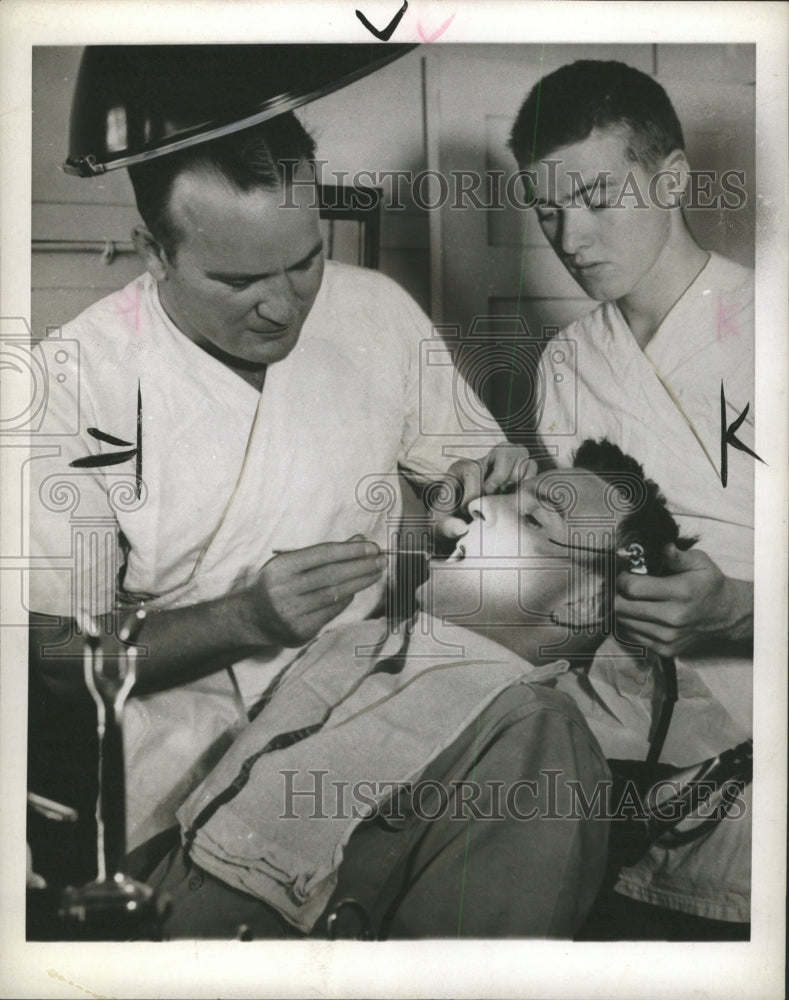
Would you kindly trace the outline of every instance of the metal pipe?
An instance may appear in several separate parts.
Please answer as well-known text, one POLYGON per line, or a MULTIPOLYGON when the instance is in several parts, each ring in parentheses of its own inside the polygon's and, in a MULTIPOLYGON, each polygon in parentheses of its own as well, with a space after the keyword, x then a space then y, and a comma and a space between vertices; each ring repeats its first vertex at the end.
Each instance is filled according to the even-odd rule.
POLYGON ((116 255, 135 253, 134 244, 129 241, 99 240, 92 241, 82 240, 65 240, 59 241, 33 239, 32 244, 32 251, 38 253, 95 253, 100 255, 103 262, 107 265, 111 264, 116 255))

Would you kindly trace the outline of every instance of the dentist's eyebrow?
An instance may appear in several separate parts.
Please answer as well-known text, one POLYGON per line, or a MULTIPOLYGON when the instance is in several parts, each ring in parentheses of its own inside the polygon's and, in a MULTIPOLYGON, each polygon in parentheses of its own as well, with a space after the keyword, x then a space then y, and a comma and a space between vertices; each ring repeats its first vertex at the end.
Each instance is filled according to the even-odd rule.
MULTIPOLYGON (((271 277, 277 273, 276 271, 251 274, 236 272, 206 271, 206 276, 212 280, 241 282, 246 281, 251 283, 271 277)), ((319 255, 323 250, 323 240, 321 239, 315 245, 304 257, 287 267, 286 271, 296 270, 304 267, 319 255)))

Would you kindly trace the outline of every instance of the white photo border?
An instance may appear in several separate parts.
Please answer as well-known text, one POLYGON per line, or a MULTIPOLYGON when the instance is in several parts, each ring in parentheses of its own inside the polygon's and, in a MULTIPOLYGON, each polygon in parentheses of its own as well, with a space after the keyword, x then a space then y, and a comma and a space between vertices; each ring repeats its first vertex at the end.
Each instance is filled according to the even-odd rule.
MULTIPOLYGON (((0 697, 0 836, 0 995, 7 997, 301 997, 313 994, 332 997, 516 997, 653 998, 657 995, 766 999, 783 996, 786 796, 787 310, 787 7, 780 3, 637 3, 445 0, 413 0, 392 41, 422 41, 417 28, 431 29, 455 15, 441 42, 692 42, 756 44, 757 230, 756 450, 768 464, 756 466, 756 529, 755 753, 752 942, 723 943, 417 942, 413 944, 182 942, 164 944, 51 944, 24 941, 24 820, 26 640, 22 629, 4 629, 0 697)), ((0 5, 0 221, 0 316, 30 317, 30 233, 31 67, 33 46, 161 42, 372 41, 354 14, 358 5, 374 24, 387 24, 400 1, 370 0, 284 3, 244 0, 7 0, 0 5)))

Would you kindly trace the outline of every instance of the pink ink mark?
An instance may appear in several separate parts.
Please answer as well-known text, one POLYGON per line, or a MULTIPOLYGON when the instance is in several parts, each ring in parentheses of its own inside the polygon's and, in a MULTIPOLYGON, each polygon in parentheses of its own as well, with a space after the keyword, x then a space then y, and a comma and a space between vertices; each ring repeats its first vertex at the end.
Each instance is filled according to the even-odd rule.
POLYGON ((717 301, 716 339, 721 342, 727 339, 739 339, 740 335, 740 330, 732 320, 739 310, 739 302, 734 302, 726 305, 720 296, 717 301))
POLYGON ((427 43, 432 43, 442 35, 444 34, 454 18, 455 14, 453 13, 435 32, 428 37, 423 30, 421 23, 418 23, 417 28, 419 34, 423 41, 427 43))
POLYGON ((132 312, 135 331, 139 331, 140 293, 140 289, 139 285, 135 284, 132 289, 131 294, 127 288, 122 289, 121 305, 119 305, 118 310, 123 316, 132 312))

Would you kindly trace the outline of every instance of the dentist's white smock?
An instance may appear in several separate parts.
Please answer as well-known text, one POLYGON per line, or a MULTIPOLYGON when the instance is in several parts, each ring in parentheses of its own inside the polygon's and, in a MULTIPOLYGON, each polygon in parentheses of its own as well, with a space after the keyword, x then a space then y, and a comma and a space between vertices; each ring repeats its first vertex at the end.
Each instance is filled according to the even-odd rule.
MULTIPOLYGON (((181 334, 162 309, 154 282, 147 274, 95 304, 62 329, 61 341, 78 341, 65 363, 53 365, 46 422, 36 439, 31 462, 31 563, 29 605, 33 611, 71 617, 83 609, 96 617, 114 606, 116 571, 123 566, 121 596, 152 609, 182 607, 218 597, 248 584, 276 549, 293 549, 362 534, 384 546, 402 511, 397 466, 428 476, 445 471, 458 455, 481 454, 504 437, 498 433, 474 438, 475 452, 452 450, 463 438, 445 365, 430 364, 427 348, 440 346, 427 317, 397 285, 375 272, 328 262, 318 296, 291 355, 269 367, 262 394, 181 334), (142 491, 135 497, 135 455, 122 464, 94 469, 69 468, 71 460, 91 454, 121 452, 125 447, 101 442, 86 431, 92 427, 135 446, 137 438, 138 383, 141 397, 142 491)), ((221 753, 278 670, 297 655, 299 650, 275 648, 194 683, 129 701, 125 720, 129 848, 173 823, 175 809, 221 753)), ((333 624, 363 619, 381 602, 384 582, 362 592, 333 624)))

